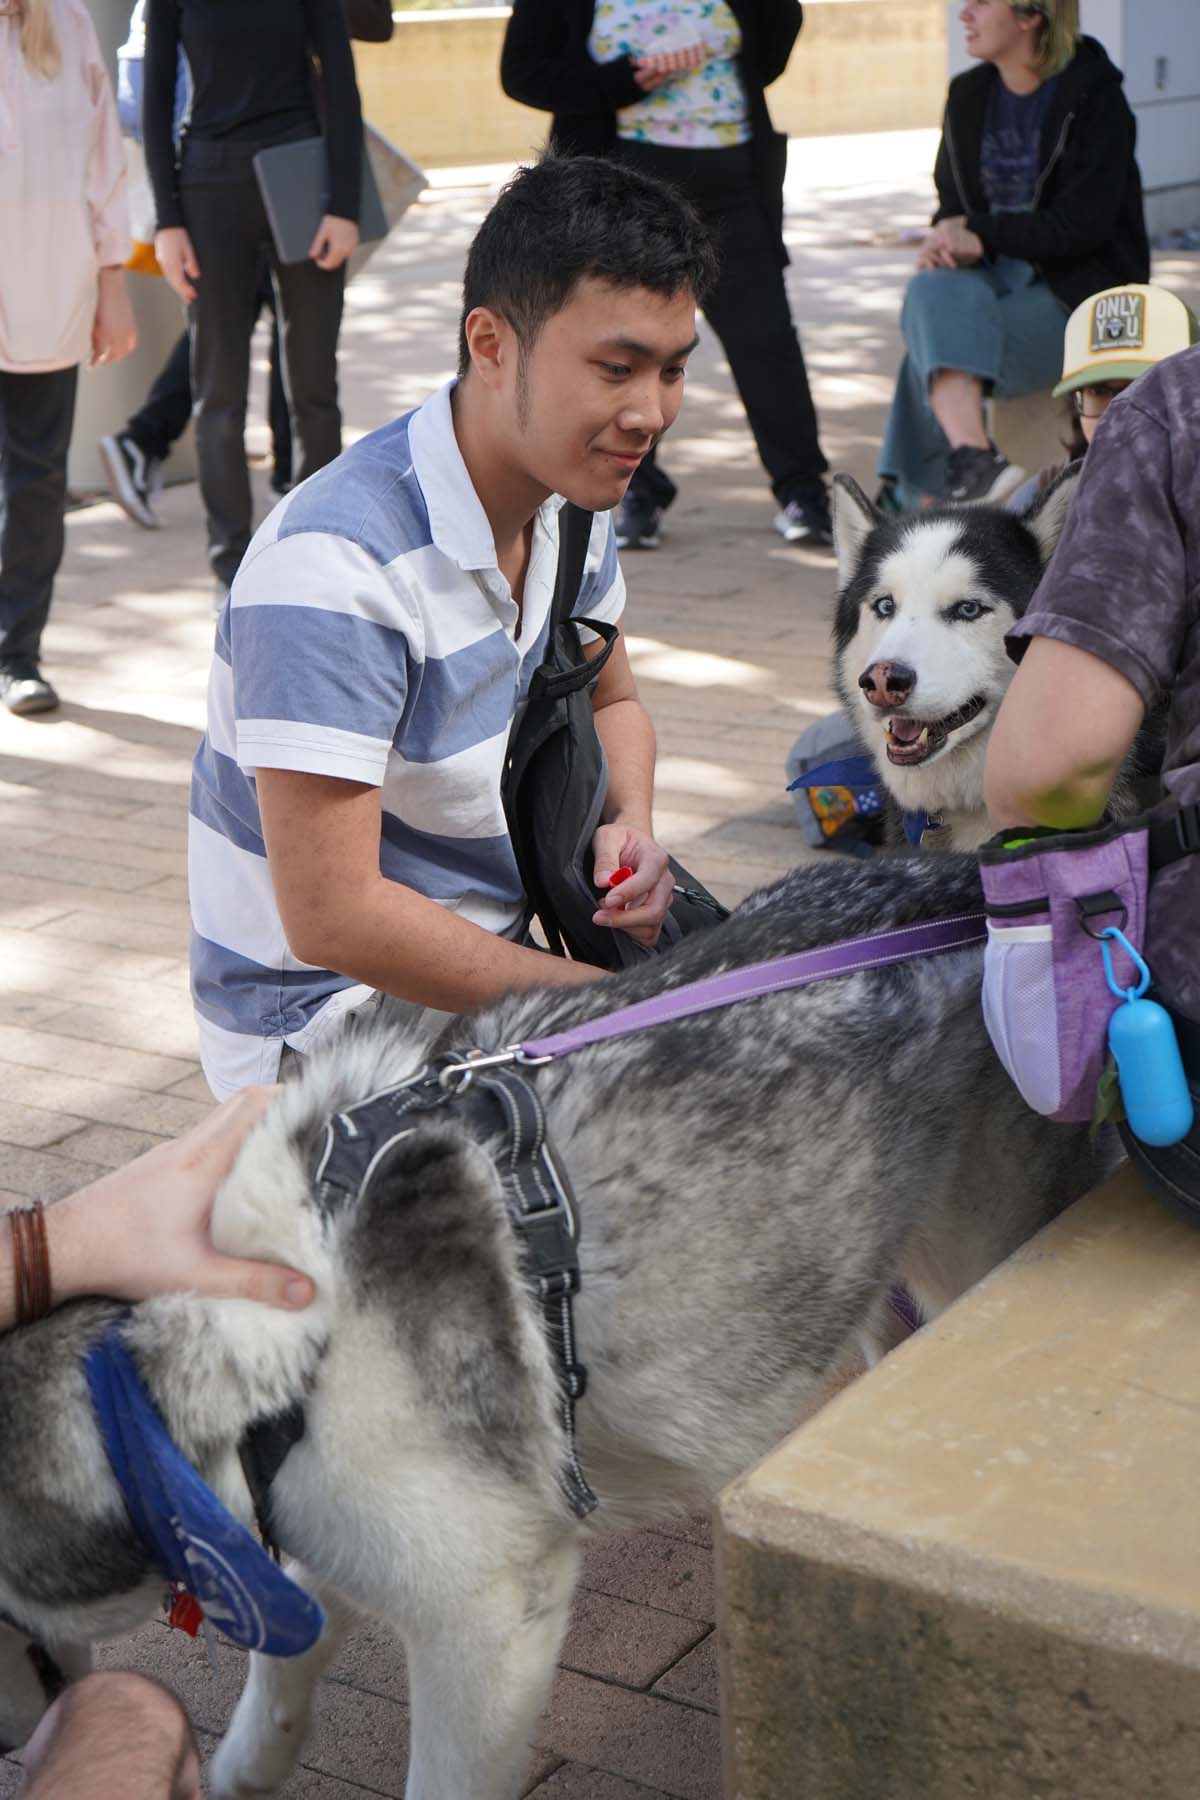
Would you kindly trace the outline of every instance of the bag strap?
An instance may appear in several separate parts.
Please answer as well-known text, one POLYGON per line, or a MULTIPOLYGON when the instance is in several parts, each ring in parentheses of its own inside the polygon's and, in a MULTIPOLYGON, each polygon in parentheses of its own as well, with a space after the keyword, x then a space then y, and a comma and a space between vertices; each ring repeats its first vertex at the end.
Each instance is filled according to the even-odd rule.
POLYGON ((582 583, 594 515, 567 500, 559 512, 559 552, 555 588, 551 606, 550 625, 551 636, 570 620, 582 583))
POLYGON ((1183 805, 1168 819, 1151 823, 1148 829, 1148 862, 1152 873, 1186 856, 1200 851, 1200 805, 1190 803, 1183 805))
POLYGON ((559 555, 549 619, 547 659, 534 673, 530 686, 530 697, 545 694, 554 699, 565 697, 582 687, 593 688, 619 637, 619 628, 605 621, 572 617, 582 584, 594 515, 566 500, 559 514, 559 555), (570 625, 585 625, 604 640, 604 647, 594 657, 584 657, 576 632, 574 649, 580 660, 566 668, 555 668, 553 657, 559 632, 570 625))

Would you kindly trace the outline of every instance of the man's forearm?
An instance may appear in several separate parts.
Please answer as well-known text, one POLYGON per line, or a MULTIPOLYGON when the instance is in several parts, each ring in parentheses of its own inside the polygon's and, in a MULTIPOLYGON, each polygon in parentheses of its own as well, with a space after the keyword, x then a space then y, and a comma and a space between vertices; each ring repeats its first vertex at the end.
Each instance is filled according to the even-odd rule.
POLYGON ((596 710, 595 721, 608 764, 609 784, 603 815, 604 822, 619 822, 652 835, 652 815, 656 744, 654 729, 649 716, 639 700, 624 697, 596 710))
POLYGON ((605 971, 510 941, 452 913, 412 890, 380 876, 353 906, 342 903, 307 940, 290 944, 299 959, 327 968, 402 999, 456 1014, 486 1005, 508 991, 544 985, 579 984, 596 978, 605 971))

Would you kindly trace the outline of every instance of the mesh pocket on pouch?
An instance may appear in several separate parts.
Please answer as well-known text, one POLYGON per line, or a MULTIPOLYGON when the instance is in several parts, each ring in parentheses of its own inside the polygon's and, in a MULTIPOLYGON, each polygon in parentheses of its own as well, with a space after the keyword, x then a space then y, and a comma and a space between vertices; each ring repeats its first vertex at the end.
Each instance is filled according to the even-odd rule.
POLYGON ((1056 1113, 1062 1103, 1062 1081, 1056 1006, 1053 948, 1053 928, 1050 922, 1004 927, 989 921, 983 980, 983 1008, 986 1025, 999 1058, 1028 1106, 1046 1116, 1056 1113))

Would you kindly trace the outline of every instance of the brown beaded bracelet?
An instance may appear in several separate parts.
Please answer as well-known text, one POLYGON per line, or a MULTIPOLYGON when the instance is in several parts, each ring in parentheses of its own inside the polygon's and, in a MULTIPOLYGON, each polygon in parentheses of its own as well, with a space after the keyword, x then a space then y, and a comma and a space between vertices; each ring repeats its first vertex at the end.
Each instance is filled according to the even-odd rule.
POLYGON ((43 1205, 37 1204, 9 1212, 13 1259, 13 1279, 17 1327, 27 1325, 44 1317, 51 1309, 51 1282, 48 1244, 43 1205))

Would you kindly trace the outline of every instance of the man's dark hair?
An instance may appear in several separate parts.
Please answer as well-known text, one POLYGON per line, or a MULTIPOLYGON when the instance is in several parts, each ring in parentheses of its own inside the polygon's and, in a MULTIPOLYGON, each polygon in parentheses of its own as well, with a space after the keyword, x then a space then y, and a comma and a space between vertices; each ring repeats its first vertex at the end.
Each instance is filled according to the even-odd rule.
POLYGON ((545 322, 566 305, 579 281, 590 276, 622 288, 642 287, 667 299, 687 289, 702 303, 716 281, 716 252, 708 230, 689 201, 669 185, 604 158, 550 155, 520 171, 506 185, 473 240, 466 265, 459 343, 459 375, 465 375, 470 365, 464 321, 473 309, 483 305, 503 316, 513 329, 523 357, 528 354, 545 322))

